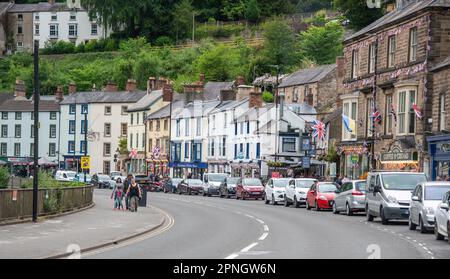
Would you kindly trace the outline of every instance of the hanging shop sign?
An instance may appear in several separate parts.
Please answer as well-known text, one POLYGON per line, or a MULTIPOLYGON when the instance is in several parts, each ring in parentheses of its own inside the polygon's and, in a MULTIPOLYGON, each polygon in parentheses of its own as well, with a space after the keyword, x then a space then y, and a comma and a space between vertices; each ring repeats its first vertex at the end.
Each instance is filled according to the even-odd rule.
POLYGON ((366 146, 362 145, 344 145, 338 147, 338 153, 348 155, 358 154, 359 155, 368 153, 368 149, 366 146))
POLYGON ((411 152, 393 152, 389 153, 382 153, 381 156, 381 161, 384 162, 406 161, 412 161, 413 159, 413 153, 411 152))

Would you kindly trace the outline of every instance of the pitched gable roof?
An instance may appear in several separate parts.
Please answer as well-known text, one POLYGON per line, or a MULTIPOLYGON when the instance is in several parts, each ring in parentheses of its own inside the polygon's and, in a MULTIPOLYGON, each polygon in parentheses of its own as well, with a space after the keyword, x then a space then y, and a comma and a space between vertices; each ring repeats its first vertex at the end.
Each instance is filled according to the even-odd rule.
POLYGON ((77 104, 98 103, 133 103, 137 102, 146 95, 146 91, 142 91, 128 92, 124 91, 114 92, 109 92, 97 91, 95 92, 78 92, 72 95, 68 95, 64 96, 64 100, 61 103, 61 105, 65 105, 79 103, 77 104))
POLYGON ((326 65, 313 68, 305 69, 300 70, 291 74, 284 78, 282 82, 279 87, 281 88, 290 86, 307 84, 317 82, 324 78, 334 70, 336 69, 336 63, 331 65, 326 65))

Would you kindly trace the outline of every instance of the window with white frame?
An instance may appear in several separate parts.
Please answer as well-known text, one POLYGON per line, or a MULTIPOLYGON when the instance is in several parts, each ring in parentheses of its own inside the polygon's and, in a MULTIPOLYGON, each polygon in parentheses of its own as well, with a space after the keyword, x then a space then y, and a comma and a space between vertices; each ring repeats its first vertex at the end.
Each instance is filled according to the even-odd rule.
POLYGON ((95 36, 98 35, 98 24, 96 23, 92 23, 91 26, 91 35, 95 36))
POLYGON ((375 72, 376 54, 376 42, 372 42, 369 48, 369 73, 373 73, 375 72))
POLYGON ((52 12, 51 17, 51 21, 57 21, 57 13, 56 12, 52 12))
POLYGON ((373 121, 372 117, 373 111, 373 104, 374 106, 373 100, 374 99, 370 98, 366 100, 368 101, 367 102, 366 113, 367 111, 366 119, 367 123, 366 132, 366 136, 368 137, 372 137, 373 133, 373 121))
POLYGON ((56 125, 52 124, 53 125, 50 125, 49 133, 49 137, 52 138, 56 138, 57 133, 56 129, 56 125))
POLYGON ((385 112, 386 110, 385 132, 386 135, 391 135, 392 133, 393 121, 392 123, 393 118, 392 111, 392 94, 386 96, 386 107, 385 112))
POLYGON ((21 156, 21 144, 19 143, 15 143, 14 146, 14 156, 21 156))
POLYGON ((53 38, 57 38, 59 35, 59 30, 57 29, 59 29, 57 24, 51 24, 50 27, 50 37, 53 38))
POLYGON ((446 129, 445 120, 446 111, 445 100, 445 96, 443 93, 440 97, 440 106, 439 123, 439 130, 442 131, 446 129))
POLYGON ((413 62, 416 61, 417 57, 418 41, 418 37, 417 39, 418 32, 417 27, 415 27, 410 29, 409 46, 409 62, 413 62))
POLYGON ((40 25, 39 24, 35 24, 35 30, 34 34, 37 36, 41 35, 40 34, 40 25))
MULTIPOLYGON (((356 49, 352 51, 352 78, 356 78, 358 77, 358 73, 359 57, 358 58, 359 53, 356 49)), ((305 93, 305 99, 307 95, 305 93)))
POLYGON ((397 107, 398 115, 398 126, 397 135, 415 134, 415 122, 416 116, 412 105, 416 102, 417 88, 410 87, 412 88, 404 88, 398 89, 398 109, 397 107))
POLYGON ((343 114, 349 118, 349 123, 352 128, 352 132, 348 131, 343 124, 342 128, 343 132, 343 140, 346 141, 356 140, 357 138, 357 129, 356 125, 357 121, 358 103, 358 99, 345 99, 343 103, 343 114))
POLYGON ((78 36, 78 25, 76 24, 69 24, 69 37, 74 37, 78 36))
POLYGON ((185 136, 189 136, 190 124, 189 126, 190 122, 190 118, 186 118, 185 121, 185 136))
POLYGON ((395 66, 396 50, 396 36, 394 35, 392 36, 390 36, 388 40, 388 67, 393 67, 395 66))
POLYGON ((55 157, 56 153, 56 144, 54 143, 49 143, 49 151, 48 153, 49 157, 55 157))
POLYGON ((35 21, 39 21, 40 19, 40 14, 39 13, 35 13, 34 15, 34 19, 35 21))
POLYGON ((0 154, 2 156, 7 156, 7 143, 1 143, 0 154))
POLYGON ((201 117, 197 117, 196 120, 196 136, 201 136, 201 125, 202 127, 201 122, 202 118, 201 117))

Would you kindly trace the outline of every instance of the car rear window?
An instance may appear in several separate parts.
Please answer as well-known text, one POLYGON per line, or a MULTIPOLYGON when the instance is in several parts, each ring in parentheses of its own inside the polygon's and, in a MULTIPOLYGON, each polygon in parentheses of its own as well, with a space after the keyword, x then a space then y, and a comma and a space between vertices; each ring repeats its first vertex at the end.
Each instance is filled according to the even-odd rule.
POLYGON ((365 192, 366 182, 367 181, 363 181, 359 182, 356 182, 355 185, 355 189, 356 191, 365 192))
POLYGON ((290 180, 291 179, 274 179, 273 182, 274 187, 285 187, 289 184, 290 180))
POLYGON ((449 191, 450 191, 450 186, 444 185, 438 185, 434 186, 426 186, 425 189, 425 195, 424 199, 427 200, 434 200, 438 201, 442 200, 445 194, 449 191))
POLYGON ((337 189, 336 185, 330 183, 328 184, 321 184, 318 186, 319 192, 324 193, 332 193, 336 191, 337 189))
POLYGON ((194 179, 196 180, 187 180, 188 184, 191 185, 201 185, 204 183, 200 180, 194 179))

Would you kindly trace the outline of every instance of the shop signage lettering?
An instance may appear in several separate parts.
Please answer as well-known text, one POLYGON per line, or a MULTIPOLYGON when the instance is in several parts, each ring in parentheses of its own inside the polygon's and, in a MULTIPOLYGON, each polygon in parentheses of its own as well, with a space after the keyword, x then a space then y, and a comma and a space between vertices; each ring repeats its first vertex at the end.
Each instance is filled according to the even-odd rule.
POLYGON ((384 161, 406 161, 413 160, 412 155, 412 153, 408 152, 398 152, 394 153, 383 153, 381 156, 381 160, 384 161))
POLYGON ((443 153, 449 153, 450 151, 450 143, 443 143, 438 145, 438 149, 443 153))

